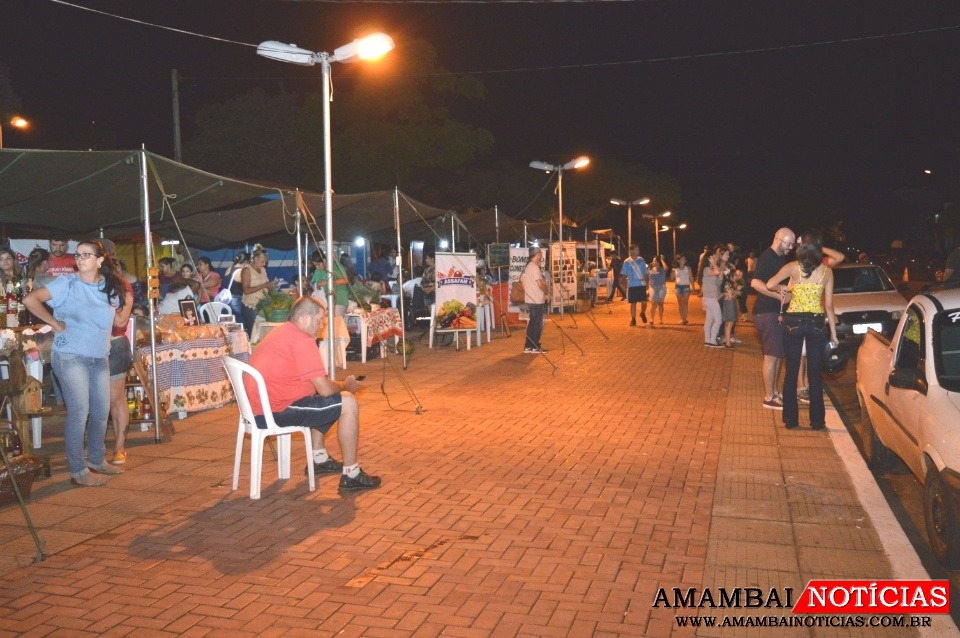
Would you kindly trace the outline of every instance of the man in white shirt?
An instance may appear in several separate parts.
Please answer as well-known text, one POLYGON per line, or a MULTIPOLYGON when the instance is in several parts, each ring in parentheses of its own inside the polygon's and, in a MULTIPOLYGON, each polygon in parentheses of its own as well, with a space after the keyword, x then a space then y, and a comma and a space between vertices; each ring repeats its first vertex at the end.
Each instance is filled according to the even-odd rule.
POLYGON ((548 288, 543 279, 542 266, 543 254, 541 249, 537 247, 529 248, 529 257, 527 265, 521 277, 525 298, 529 311, 529 321, 527 326, 524 353, 535 354, 547 352, 540 344, 545 315, 545 304, 548 288))

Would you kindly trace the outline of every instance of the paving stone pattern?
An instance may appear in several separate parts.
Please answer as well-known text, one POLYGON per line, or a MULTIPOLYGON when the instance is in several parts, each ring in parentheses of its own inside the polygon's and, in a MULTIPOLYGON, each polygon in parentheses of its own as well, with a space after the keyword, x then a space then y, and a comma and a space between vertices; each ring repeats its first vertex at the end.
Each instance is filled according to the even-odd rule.
MULTIPOLYGON (((0 513, 0 635, 122 636, 694 636, 693 628, 678 628, 675 615, 696 615, 696 610, 652 607, 658 588, 793 587, 798 594, 810 577, 889 578, 889 564, 827 435, 804 428, 789 433, 780 427, 779 414, 760 408, 759 351, 751 325, 739 327, 744 346, 734 350, 704 348, 699 303, 691 301, 693 324, 680 327, 671 295, 666 326, 629 328, 626 303, 598 306, 594 323, 581 314, 548 320, 543 341, 556 372, 543 356, 524 355, 522 330, 467 351, 429 350, 423 340, 402 374, 399 357, 351 364, 348 372, 367 374, 361 401, 361 465, 384 480, 380 490, 341 498, 336 477, 322 476, 311 494, 303 474, 303 447, 293 441, 293 478, 279 482, 270 448, 265 453, 262 499, 250 501, 247 450, 238 491, 230 492, 237 414, 233 405, 181 420, 173 442, 154 444, 150 433, 133 433, 125 473, 99 489, 70 487, 62 449, 62 420, 46 420, 43 452, 53 455, 54 477, 38 481, 28 507, 49 555, 42 563, 30 564, 36 552, 19 508, 7 505, 0 513), (406 393, 400 372, 416 396, 406 393)), ((835 635, 826 630, 792 630, 792 635, 835 635)), ((709 630, 695 635, 765 635, 709 630)), ((328 448, 340 457, 335 436, 328 436, 328 448)))

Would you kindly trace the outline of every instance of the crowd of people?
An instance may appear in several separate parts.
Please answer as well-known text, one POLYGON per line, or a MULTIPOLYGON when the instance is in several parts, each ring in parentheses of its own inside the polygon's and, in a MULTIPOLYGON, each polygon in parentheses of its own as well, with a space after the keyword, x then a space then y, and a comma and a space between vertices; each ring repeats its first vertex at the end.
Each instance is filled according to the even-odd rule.
MULTIPOLYGON (((64 439, 70 478, 74 485, 93 487, 106 485, 111 475, 120 474, 127 459, 125 442, 130 418, 125 392, 126 378, 134 359, 125 334, 130 316, 138 304, 142 313, 147 303, 145 286, 116 257, 116 246, 107 238, 79 240, 73 254, 68 253, 69 237, 60 233, 49 237, 49 249, 35 247, 23 267, 10 247, 0 248, 0 286, 15 283, 26 291, 23 304, 37 322, 48 324, 54 333, 51 355, 53 385, 58 402, 62 399, 66 412, 64 439), (105 439, 108 419, 113 419, 115 447, 112 460, 108 463, 105 439)), ((315 429, 314 464, 319 473, 343 473, 338 490, 343 493, 378 487, 380 478, 365 474, 356 462, 359 412, 354 395, 360 384, 352 377, 341 383, 328 379, 317 348, 298 348, 297 342, 314 339, 325 312, 324 301, 307 295, 294 302, 287 328, 271 332, 255 351, 250 363, 263 369, 278 423, 308 422, 315 429), (322 436, 337 422, 344 464, 326 455, 322 436)), ((202 304, 215 299, 227 303, 248 331, 252 328, 259 301, 279 283, 267 275, 268 253, 259 244, 249 254, 240 251, 221 277, 208 257, 178 264, 172 256, 159 259, 159 314, 180 314, 180 300, 190 299, 202 304)), ((366 285, 387 293, 387 282, 397 279, 399 266, 395 250, 385 252, 370 264, 370 279, 366 284, 357 281, 357 272, 346 254, 335 264, 336 312, 346 311, 350 285, 366 285)), ((327 281, 324 253, 318 251, 313 256, 309 285, 321 290, 327 281)))
MULTIPOLYGON (((607 301, 612 303, 617 293, 629 304, 630 326, 663 324, 668 279, 673 279, 680 325, 687 325, 690 295, 698 293, 705 316, 703 331, 704 347, 733 349, 742 341, 735 336, 738 322, 755 324, 762 350, 761 376, 764 390, 763 408, 781 411, 785 428, 799 427, 798 403, 809 403, 811 428, 822 429, 825 425, 822 377, 823 354, 828 342, 837 343, 836 320, 833 308, 833 267, 845 260, 843 253, 823 246, 820 234, 811 230, 798 239, 790 228, 779 229, 771 245, 758 256, 752 251, 742 258, 734 243, 705 246, 699 257, 695 275, 683 254, 678 254, 670 267, 662 254, 646 262, 637 244, 629 246, 629 257, 622 261, 614 254, 607 264, 610 280, 607 301), (787 362, 782 394, 776 387, 783 361, 787 362), (747 296, 756 294, 752 312, 748 309, 747 296), (786 259, 796 251, 795 260, 786 259)), ((529 315, 524 353, 544 353, 540 341, 549 291, 542 267, 543 255, 539 248, 530 248, 528 263, 521 278, 529 315)), ((960 271, 960 249, 954 261, 960 271)))
MULTIPOLYGON (((607 302, 618 294, 629 304, 630 326, 663 324, 668 279, 673 281, 681 325, 688 325, 689 297, 699 295, 705 316, 703 332, 705 348, 735 348, 737 324, 742 321, 755 323, 762 350, 763 408, 781 410, 786 428, 799 427, 798 402, 809 401, 812 428, 825 427, 820 355, 828 340, 836 342, 836 322, 832 307, 833 277, 831 267, 843 260, 842 254, 823 247, 819 235, 809 231, 798 240, 790 229, 782 227, 759 257, 750 252, 744 259, 732 243, 703 248, 695 271, 681 253, 670 263, 660 254, 646 262, 637 245, 630 245, 628 259, 613 258, 606 264, 611 277, 607 302), (776 384, 784 358, 787 368, 782 394, 776 384), (751 313, 746 302, 749 292, 757 296, 751 313), (796 260, 786 260, 796 250, 796 260)), ((65 438, 71 481, 82 486, 102 486, 126 461, 125 438, 129 419, 123 383, 132 361, 124 332, 136 304, 145 303, 143 284, 116 259, 113 243, 106 238, 79 241, 75 254, 67 254, 67 237, 51 236, 48 249, 35 248, 23 268, 9 249, 0 249, 0 284, 21 279, 29 292, 23 303, 38 320, 50 325, 55 333, 51 362, 58 392, 67 407, 65 438), (105 432, 109 415, 113 415, 115 446, 112 463, 106 462, 105 432)), ((264 375, 278 424, 307 424, 314 428, 314 471, 341 474, 340 492, 377 488, 381 479, 365 474, 357 464, 358 412, 355 396, 360 384, 352 377, 341 383, 330 380, 315 347, 298 347, 315 338, 326 309, 327 263, 323 250, 312 253, 303 297, 297 300, 283 329, 272 331, 254 351, 251 362, 264 375), (338 421, 343 464, 325 451, 323 436, 338 421)), ((257 304, 279 284, 267 274, 268 252, 257 244, 250 253, 240 252, 221 276, 207 257, 179 264, 171 257, 160 258, 160 314, 180 312, 180 300, 225 301, 249 333, 257 315, 257 304)), ((396 250, 385 250, 368 265, 368 281, 362 282, 346 253, 333 263, 334 314, 343 315, 358 286, 386 295, 400 274, 396 250)), ((529 318, 523 352, 546 353, 540 342, 550 290, 544 271, 544 252, 536 246, 528 250, 528 262, 521 278, 529 318)), ((408 282, 430 305, 436 290, 435 255, 428 251, 408 282)), ((482 252, 477 251, 477 298, 488 294, 490 280, 482 252)), ((596 302, 595 289, 586 293, 596 302)))

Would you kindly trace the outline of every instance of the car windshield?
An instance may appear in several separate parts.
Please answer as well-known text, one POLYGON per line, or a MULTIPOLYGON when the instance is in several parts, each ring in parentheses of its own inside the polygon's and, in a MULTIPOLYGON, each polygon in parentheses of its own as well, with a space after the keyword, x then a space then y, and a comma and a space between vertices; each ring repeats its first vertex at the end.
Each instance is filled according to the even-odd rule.
POLYGON ((864 267, 839 268, 834 270, 834 294, 875 292, 890 291, 895 289, 886 274, 877 266, 866 266, 864 267))
POLYGON ((940 383, 945 389, 955 392, 960 391, 960 309, 953 309, 940 312, 936 315, 933 336, 934 340, 935 366, 940 383))

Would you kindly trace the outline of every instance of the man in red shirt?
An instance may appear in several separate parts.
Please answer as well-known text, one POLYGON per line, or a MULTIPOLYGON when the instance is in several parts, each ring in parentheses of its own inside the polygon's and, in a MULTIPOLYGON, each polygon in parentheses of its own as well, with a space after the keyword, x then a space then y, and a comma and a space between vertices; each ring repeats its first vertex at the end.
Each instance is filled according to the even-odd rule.
POLYGON ((60 231, 53 232, 49 239, 49 246, 50 252, 49 267, 46 274, 52 277, 56 277, 76 272, 76 263, 73 255, 67 252, 69 242, 69 238, 67 234, 60 231))
MULTIPOLYGON (((355 395, 360 383, 351 375, 342 383, 328 377, 316 343, 316 336, 321 328, 325 310, 319 301, 310 297, 302 297, 295 302, 287 322, 271 331, 253 351, 249 363, 263 375, 275 422, 281 426, 308 426, 313 428, 314 468, 316 473, 341 473, 338 491, 342 494, 376 488, 381 484, 381 478, 364 473, 357 461, 359 430, 359 409, 355 395), (343 465, 328 455, 324 446, 324 434, 339 420, 337 434, 343 456, 343 465)), ((259 428, 266 428, 255 382, 245 375, 244 383, 259 428)))

